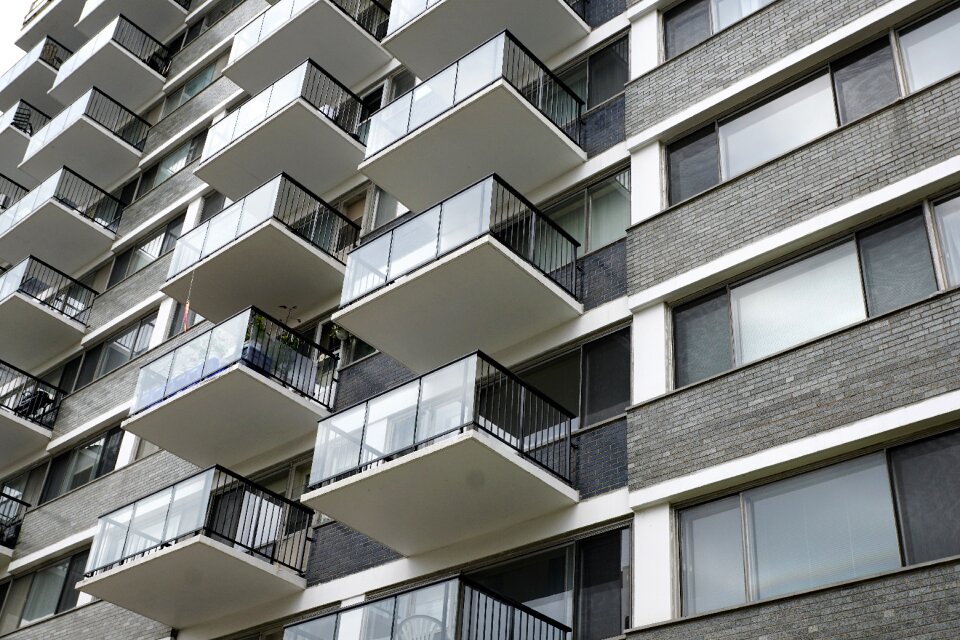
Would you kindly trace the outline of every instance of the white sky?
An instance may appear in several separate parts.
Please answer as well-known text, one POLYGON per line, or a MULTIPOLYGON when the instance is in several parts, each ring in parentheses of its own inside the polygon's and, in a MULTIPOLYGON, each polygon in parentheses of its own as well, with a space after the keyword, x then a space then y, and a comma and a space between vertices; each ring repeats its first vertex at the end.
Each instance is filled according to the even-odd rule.
POLYGON ((18 33, 31 0, 0 0, 0 75, 17 62, 24 53, 13 44, 18 33))

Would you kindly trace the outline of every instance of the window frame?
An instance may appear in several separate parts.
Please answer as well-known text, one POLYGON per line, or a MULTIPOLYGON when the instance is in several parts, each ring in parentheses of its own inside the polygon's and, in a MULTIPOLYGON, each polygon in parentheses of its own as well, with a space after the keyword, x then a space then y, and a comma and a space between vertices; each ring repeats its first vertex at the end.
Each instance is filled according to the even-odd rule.
POLYGON ((590 197, 592 191, 609 181, 617 181, 621 175, 625 175, 629 186, 627 190, 632 197, 633 189, 633 178, 630 163, 624 165, 619 164, 594 177, 562 195, 553 198, 538 206, 541 213, 559 226, 550 211, 567 204, 578 198, 582 198, 582 203, 584 218, 584 237, 576 256, 578 262, 586 257, 609 247, 621 241, 627 237, 627 231, 632 223, 628 216, 628 226, 624 231, 624 235, 611 242, 595 248, 591 246, 591 230, 592 204, 590 197))
POLYGON ((778 0, 766 0, 764 5, 751 12, 745 14, 736 20, 721 28, 717 28, 717 0, 706 0, 707 4, 708 25, 710 33, 707 37, 686 49, 672 56, 668 56, 667 43, 667 32, 666 15, 672 11, 688 4, 692 4, 700 0, 681 0, 659 10, 660 17, 658 26, 660 31, 659 43, 660 65, 680 57, 700 46, 717 35, 735 26, 750 17, 775 4, 778 0))
POLYGON ((60 604, 69 588, 76 591, 78 599, 81 592, 75 589, 75 585, 69 585, 70 568, 73 563, 82 557, 85 565, 85 557, 89 554, 90 548, 86 547, 47 563, 19 577, 11 577, 2 584, 7 587, 0 601, 0 620, 4 620, 6 615, 13 614, 5 609, 10 606, 9 597, 16 581, 29 579, 20 609, 16 614, 16 626, 0 633, 10 633, 36 625, 77 608, 83 605, 78 602, 67 608, 60 609, 60 604), (23 622, 23 615, 34 589, 36 575, 44 571, 61 565, 66 565, 64 580, 60 587, 55 612, 27 622, 23 622))
POLYGON ((80 489, 116 470, 119 458, 114 459, 110 469, 105 469, 103 465, 108 459, 103 456, 109 452, 111 444, 115 442, 118 453, 123 439, 124 432, 118 423, 108 428, 51 458, 47 467, 37 506, 42 506, 80 489), (65 473, 61 479, 61 483, 73 477, 76 470, 76 460, 79 452, 102 440, 102 447, 94 464, 94 468, 89 479, 85 482, 66 489, 62 486, 57 489, 56 495, 51 495, 52 488, 50 484, 54 479, 54 463, 58 460, 63 460, 69 456, 69 460, 65 463, 67 469, 71 470, 70 474, 65 473))
POLYGON ((584 108, 580 118, 585 117, 595 111, 608 105, 626 93, 626 86, 630 81, 630 71, 629 32, 620 32, 565 65, 555 72, 557 77, 573 91, 573 90, 565 76, 580 67, 584 67, 586 79, 584 89, 585 96, 582 97, 584 108), (625 61, 627 69, 627 77, 623 89, 614 93, 593 105, 589 105, 590 91, 592 84, 591 63, 595 56, 611 48, 625 45, 627 55, 625 61))
POLYGON ((186 211, 182 211, 163 225, 144 237, 131 247, 116 255, 111 263, 107 286, 104 290, 104 293, 122 284, 128 279, 150 266, 174 250, 177 241, 182 233, 186 211), (110 285, 119 260, 126 255, 131 255, 136 251, 158 239, 161 239, 160 253, 148 263, 133 271, 129 271, 130 261, 124 267, 124 275, 110 285), (172 231, 176 229, 178 221, 180 230, 174 235, 172 231), (168 242, 171 238, 173 242, 168 242))

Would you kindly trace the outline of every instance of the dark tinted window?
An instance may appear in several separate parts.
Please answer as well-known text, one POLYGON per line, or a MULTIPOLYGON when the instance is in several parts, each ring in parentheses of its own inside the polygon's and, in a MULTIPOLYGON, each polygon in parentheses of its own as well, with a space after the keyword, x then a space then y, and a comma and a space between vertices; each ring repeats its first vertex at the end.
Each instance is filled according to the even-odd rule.
POLYGON ((582 541, 578 549, 579 598, 578 607, 578 625, 576 636, 577 640, 600 640, 620 635, 629 625, 625 623, 624 589, 626 585, 627 557, 624 531, 614 531, 582 541))
POLYGON ((117 426, 98 438, 57 456, 52 460, 41 500, 41 502, 46 502, 102 476, 115 468, 123 431, 117 426))
POLYGON ((896 100, 899 96, 899 89, 897 81, 892 50, 888 39, 883 39, 832 65, 835 88, 841 123, 841 125, 871 113, 896 100))
POLYGON ((676 386, 681 387, 704 379, 730 369, 733 365, 730 342, 730 317, 728 295, 724 289, 714 294, 678 308, 674 309, 674 342, 676 386))
POLYGON ((583 349, 583 381, 584 395, 582 423, 586 425, 595 424, 619 415, 625 410, 629 403, 630 391, 630 379, 631 345, 629 329, 625 329, 587 344, 583 349))
POLYGON ((669 204, 673 205, 708 189, 719 183, 720 179, 719 166, 719 149, 716 129, 713 124, 668 146, 667 150, 668 162, 669 204))
POLYGON ((589 72, 587 108, 591 108, 624 91, 625 85, 629 78, 629 48, 627 39, 622 39, 591 55, 589 61, 589 72))
POLYGON ((708 0, 700 0, 684 3, 664 13, 664 27, 666 54, 668 59, 680 54, 706 39, 711 35, 710 8, 708 0))
POLYGON ((859 235, 860 253, 869 314, 875 315, 899 308, 933 293, 937 290, 937 286, 925 223, 922 213, 918 211, 895 219, 859 235))

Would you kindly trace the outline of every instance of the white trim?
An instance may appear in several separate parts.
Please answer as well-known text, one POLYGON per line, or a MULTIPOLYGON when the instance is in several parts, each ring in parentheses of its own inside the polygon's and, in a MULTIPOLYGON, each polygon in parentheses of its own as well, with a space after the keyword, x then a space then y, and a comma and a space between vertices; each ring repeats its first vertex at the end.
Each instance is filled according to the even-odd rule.
POLYGON ((46 452, 51 455, 78 443, 102 428, 114 422, 118 422, 127 416, 132 405, 132 398, 103 412, 72 430, 53 439, 46 447, 46 452))
POLYGON ((166 298, 163 293, 158 291, 134 306, 129 308, 121 314, 112 318, 109 322, 86 334, 81 340, 81 346, 85 346, 102 339, 128 322, 152 307, 160 304, 166 298))
POLYGON ((79 548, 91 542, 96 532, 96 526, 74 534, 34 552, 16 559, 11 562, 8 568, 8 573, 22 573, 39 566, 52 558, 62 556, 79 548))
POLYGON ((633 609, 630 621, 632 628, 672 619, 675 598, 674 561, 676 554, 673 543, 674 539, 673 513, 669 505, 659 505, 636 513, 633 526, 633 579, 632 583, 633 609))
POLYGON ((591 29, 587 35, 562 51, 543 62, 551 70, 557 69, 569 63, 622 32, 627 32, 631 25, 624 12, 602 24, 591 29))
POLYGON ((153 230, 159 223, 177 210, 189 205, 194 200, 198 198, 211 188, 206 183, 202 184, 172 203, 166 206, 115 242, 110 250, 114 253, 118 254, 131 246, 149 232, 153 230))
POLYGON ((667 377, 669 354, 667 346, 670 342, 669 333, 669 311, 664 303, 642 309, 633 316, 632 333, 632 403, 636 404, 661 395, 668 391, 668 382, 667 377))

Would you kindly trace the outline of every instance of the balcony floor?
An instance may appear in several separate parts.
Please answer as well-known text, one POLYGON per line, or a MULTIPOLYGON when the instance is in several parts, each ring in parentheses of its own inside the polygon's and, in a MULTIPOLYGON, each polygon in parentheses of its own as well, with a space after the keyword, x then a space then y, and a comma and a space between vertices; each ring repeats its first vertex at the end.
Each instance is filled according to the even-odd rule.
POLYGON ((33 371, 39 366, 79 343, 86 330, 84 325, 21 293, 17 292, 0 301, 0 326, 3 330, 0 334, 0 359, 24 370, 33 371))
POLYGON ((447 439, 363 473, 308 493, 300 499, 303 503, 384 544, 407 556, 442 547, 470 538, 501 530, 575 504, 579 492, 487 433, 472 431, 447 439))
MULTIPOLYGON (((11 411, 4 409, 0 411, 0 469, 9 468, 17 462, 31 455, 43 452, 50 441, 52 434, 51 430, 44 428, 16 415, 11 411)), ((4 573, 0 567, 0 574, 4 573)))
POLYGON ((0 91, 0 111, 5 111, 22 99, 35 107, 47 115, 53 117, 62 110, 63 106, 60 102, 49 96, 47 92, 51 87, 56 77, 56 71, 44 62, 37 59, 0 91))
POLYGON ((86 93, 91 87, 95 87, 128 109, 138 113, 161 93, 166 79, 132 54, 112 41, 105 45, 65 77, 62 72, 58 74, 57 81, 49 91, 50 96, 58 100, 63 104, 71 104, 86 93))
POLYGON ((274 566, 265 561, 246 554, 228 545, 203 536, 196 536, 77 583, 79 590, 175 628, 187 627, 233 614, 248 608, 301 592, 306 588, 306 581, 290 570, 274 566))
POLYGON ((42 174, 39 178, 19 168, 30 139, 26 134, 13 126, 10 126, 0 130, 0 173, 8 178, 29 189, 35 188, 41 180, 51 174, 42 174))

